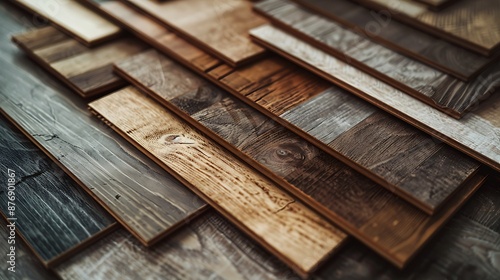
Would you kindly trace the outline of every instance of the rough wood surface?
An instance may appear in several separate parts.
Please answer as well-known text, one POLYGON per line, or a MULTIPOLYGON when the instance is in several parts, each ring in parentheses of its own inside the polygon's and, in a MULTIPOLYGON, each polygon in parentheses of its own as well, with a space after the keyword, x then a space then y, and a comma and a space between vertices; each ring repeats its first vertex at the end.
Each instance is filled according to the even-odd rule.
POLYGON ((88 48, 54 28, 49 26, 12 36, 12 40, 35 61, 73 89, 83 97, 87 98, 106 93, 125 85, 124 81, 114 74, 112 68, 112 63, 119 60, 137 53, 147 48, 143 43, 131 38, 127 38, 116 40, 94 48, 88 48))
POLYGON ((249 29, 262 25, 266 22, 263 18, 253 13, 251 8, 252 4, 248 1, 232 0, 200 0, 159 2, 138 0, 124 1, 132 4, 137 8, 149 14, 158 20, 166 26, 191 41, 199 47, 233 66, 237 66, 255 59, 261 56, 266 50, 250 41, 248 34, 249 29))
POLYGON ((0 165, 3 171, 1 176, 3 183, 0 188, 1 200, 0 208, 4 218, 15 218, 16 229, 46 267, 52 266, 83 246, 97 239, 104 234, 115 228, 117 224, 115 220, 45 155, 23 135, 8 124, 6 118, 0 117, 0 154, 2 154, 0 165), (15 189, 13 193, 9 193, 8 184, 9 173, 14 174, 13 184, 15 189), (9 211, 9 206, 14 206, 15 211, 9 211), (9 197, 14 197, 11 201, 9 197))
POLYGON ((485 55, 490 55, 494 53, 500 45, 500 19, 497 14, 500 14, 500 3, 496 0, 461 0, 438 12, 427 9, 426 5, 410 0, 355 0, 358 2, 379 11, 389 12, 390 16, 410 24, 415 27, 436 35, 446 39, 461 46, 485 55))
POLYGON ((13 2, 33 13, 35 13, 47 19, 64 31, 88 46, 92 46, 102 42, 116 37, 120 32, 120 28, 74 0, 49 0, 45 1, 33 0, 10 0, 13 2))
MULTIPOLYGON (((313 146, 263 115, 220 90, 155 51, 150 51, 130 58, 117 64, 118 73, 173 111, 242 158, 248 163, 322 213, 333 222, 340 225, 393 262, 402 266, 413 256, 444 221, 450 215, 469 197, 471 189, 469 183, 458 182, 457 186, 462 184, 465 189, 458 190, 457 197, 451 199, 450 203, 444 206, 445 211, 438 211, 432 218, 406 203, 395 195, 370 181, 344 164, 313 146), (421 230, 415 233, 407 233, 408 223, 413 227, 419 225, 421 230), (372 225, 375 225, 382 234, 373 237, 372 225)), ((454 167, 461 163, 452 164, 453 158, 439 158, 443 154, 450 154, 446 149, 431 155, 419 156, 437 157, 434 161, 435 167, 450 165, 454 167)), ((437 187, 429 190, 424 196, 441 198, 437 187)), ((388 170, 401 162, 386 159, 388 170)), ((402 142, 408 142, 404 132, 402 137, 394 139, 402 142)), ((416 175, 427 173, 416 167, 416 175)), ((424 165, 422 169, 432 173, 424 165)), ((475 172, 476 166, 470 170, 475 172)), ((383 150, 389 150, 382 145, 383 150)), ((405 148, 398 144, 398 148, 405 148)))
POLYGON ((430 105, 456 118, 460 118, 471 108, 491 95, 500 85, 500 65, 496 64, 488 68, 479 76, 467 83, 460 80, 376 43, 363 36, 345 28, 333 21, 309 11, 290 1, 284 0, 269 0, 256 5, 257 10, 283 29, 341 60, 362 70, 430 105))
POLYGON ((406 121, 487 165, 500 171, 500 119, 500 95, 494 94, 489 100, 476 108, 460 120, 456 120, 441 112, 415 99, 363 72, 304 42, 276 28, 269 26, 265 26, 252 30, 251 34, 262 43, 275 51, 351 92, 373 104, 406 121))
POLYGON ((346 237, 344 233, 334 227, 323 218, 289 195, 268 179, 249 166, 238 160, 234 156, 180 119, 132 87, 128 87, 91 103, 88 106, 109 125, 194 191, 235 224, 276 255, 298 273, 305 276, 310 273, 342 244, 346 237))
MULTIPOLYGON (((311 10, 335 21, 352 31, 364 37, 429 65, 432 67, 461 79, 467 81, 478 75, 487 66, 496 61, 498 56, 486 57, 469 50, 460 47, 454 44, 415 28, 391 19, 385 11, 377 13, 351 1, 337 0, 333 6, 330 1, 318 0, 292 0, 311 10)), ((282 1, 264 1, 270 3, 278 3, 282 1)), ((256 4, 259 7, 266 4, 256 4)))
POLYGON ((12 121, 40 148, 45 152, 82 187, 120 222, 145 244, 151 244, 163 237, 178 226, 187 218, 200 213, 206 205, 184 186, 127 142, 119 138, 117 134, 97 120, 86 110, 87 104, 80 98, 59 83, 23 55, 9 40, 10 35, 26 29, 25 14, 16 9, 6 9, 1 5, 2 18, 0 48, 0 109, 12 121))

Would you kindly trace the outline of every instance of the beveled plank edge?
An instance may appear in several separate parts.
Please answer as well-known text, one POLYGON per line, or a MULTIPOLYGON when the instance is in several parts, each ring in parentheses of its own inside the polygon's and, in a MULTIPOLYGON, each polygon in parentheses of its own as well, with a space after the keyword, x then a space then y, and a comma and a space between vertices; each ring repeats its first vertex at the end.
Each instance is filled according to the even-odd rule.
MULTIPOLYGON (((98 116, 101 121, 102 121, 116 132, 122 137, 155 162, 165 170, 206 202, 232 223, 242 230, 248 236, 249 236, 256 241, 267 250, 277 257, 304 279, 306 279, 317 270, 320 265, 329 259, 329 257, 335 253, 349 241, 349 235, 340 241, 336 247, 327 254, 308 271, 305 271, 296 265, 286 256, 271 246, 257 234, 254 233, 241 223, 237 218, 213 201, 201 191, 182 176, 176 172, 150 152, 137 143, 137 142, 110 122, 91 107, 89 107, 90 111, 94 114, 98 116)), ((253 168, 250 165, 249 168, 253 168)))
POLYGON ((376 98, 369 96, 359 89, 349 85, 346 83, 305 63, 301 60, 289 54, 284 52, 261 39, 251 34, 253 39, 283 57, 310 71, 355 95, 409 124, 426 133, 433 136, 465 154, 475 159, 499 172, 500 172, 500 163, 498 163, 477 152, 476 152, 455 140, 411 117, 390 106, 380 102, 376 98))

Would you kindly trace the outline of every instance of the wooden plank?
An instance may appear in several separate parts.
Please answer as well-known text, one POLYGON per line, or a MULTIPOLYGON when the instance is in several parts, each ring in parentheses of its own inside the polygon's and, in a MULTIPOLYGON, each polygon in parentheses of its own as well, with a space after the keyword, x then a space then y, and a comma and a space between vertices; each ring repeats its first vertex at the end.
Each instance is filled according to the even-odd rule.
POLYGON ((356 0, 357 2, 379 11, 383 10, 395 19, 400 20, 422 30, 443 38, 459 45, 463 47, 477 52, 483 55, 491 55, 497 50, 500 45, 500 20, 497 15, 500 13, 500 3, 495 0, 484 0, 480 1, 470 0, 461 0, 445 9, 437 12, 427 9, 425 5, 411 0, 356 0), (483 28, 487 26, 490 28, 483 28))
POLYGON ((124 1, 145 12, 155 18, 160 22, 195 44, 202 49, 220 59, 233 66, 241 65, 254 60, 264 54, 265 49, 251 42, 247 32, 252 28, 262 25, 266 22, 263 18, 253 13, 251 7, 251 2, 235 0, 211 0, 171 1, 163 2, 145 1, 139 0, 137 1, 124 1))
POLYGON ((342 244, 346 237, 344 233, 334 227, 324 219, 290 196, 269 180, 194 129, 174 115, 132 87, 128 87, 89 104, 90 109, 125 138, 135 145, 178 179, 184 183, 226 217, 283 261, 299 274, 305 277, 310 273, 342 244))
POLYGON ((435 11, 437 11, 444 8, 445 7, 452 4, 458 0, 412 0, 414 1, 422 3, 427 5, 428 9, 435 11))
MULTIPOLYGON (((334 158, 321 151, 268 118, 196 76, 155 51, 151 51, 130 58, 117 64, 118 73, 222 145, 312 207, 319 211, 333 222, 340 225, 394 263, 404 265, 435 231, 443 221, 446 212, 456 210, 468 196, 459 193, 469 191, 462 189, 457 192, 459 196, 451 200, 450 204, 444 205, 444 211, 439 211, 431 218, 424 213, 407 204, 395 195, 375 184, 334 158), (385 232, 374 241, 370 228, 371 223, 376 224, 379 230, 385 232), (408 224, 400 221, 412 222, 412 227, 420 225, 422 232, 407 234, 408 224), (395 244, 409 244, 402 250, 394 249, 395 244), (392 217, 385 220, 380 217, 392 217)), ((439 193, 431 189, 422 196, 439 199, 439 193)), ((464 183, 464 189, 470 188, 469 183, 464 183)), ((440 162, 436 161, 436 166, 440 166, 440 162)), ((395 139, 401 141, 406 139, 395 139)))
POLYGON ((210 279, 300 279, 297 275, 229 222, 213 211, 209 211, 205 215, 194 220, 170 238, 159 243, 151 248, 145 248, 126 232, 122 230, 116 232, 90 247, 77 256, 55 268, 57 275, 63 279, 147 279, 210 279))
POLYGON ((51 267, 105 234, 116 228, 117 224, 115 220, 88 195, 81 190, 72 180, 33 144, 24 136, 7 123, 6 118, 0 117, 0 129, 2 137, 0 141, 0 149, 3 155, 0 161, 0 165, 4 171, 2 175, 1 200, 1 211, 4 218, 9 219, 14 223, 19 234, 23 238, 34 253, 46 267, 51 267), (12 178, 12 185, 7 183, 9 178, 12 178), (13 177, 9 177, 11 173, 13 177))
MULTIPOLYGON (((486 57, 458 46, 440 38, 419 30, 410 26, 391 19, 386 13, 382 12, 378 13, 372 12, 368 9, 351 1, 339 0, 332 6, 328 1, 318 0, 295 0, 293 1, 311 10, 333 20, 352 31, 370 40, 427 64, 432 67, 461 79, 467 81, 475 77, 484 70, 486 66, 490 65, 495 62, 498 56, 486 57)), ((266 1, 253 6, 259 8, 265 6, 269 9, 282 1, 266 1)))
POLYGON ((8 39, 9 35, 25 29, 27 24, 21 20, 26 16, 15 9, 9 9, 9 14, 4 7, 1 11, 2 29, 0 44, 0 60, 3 67, 0 67, 0 109, 12 121, 39 147, 121 223, 145 244, 151 245, 182 224, 184 220, 200 213, 205 209, 205 204, 171 176, 125 141, 119 139, 114 132, 97 120, 86 110, 87 104, 49 76, 46 72, 42 71, 22 54, 8 39))
POLYGON ((132 38, 125 38, 110 42, 95 48, 89 48, 66 36, 55 28, 49 26, 23 33, 18 35, 14 35, 12 39, 22 50, 45 69, 53 74, 59 79, 83 97, 87 98, 106 93, 119 88, 125 85, 124 81, 114 74, 112 68, 112 63, 129 56, 138 53, 146 48, 146 45, 132 38), (54 37, 53 41, 47 40, 54 37))
POLYGON ((467 83, 449 75, 378 44, 355 32, 345 28, 333 21, 309 11, 290 1, 284 0, 272 0, 255 5, 258 11, 284 30, 343 61, 352 65, 364 71, 430 105, 456 118, 460 118, 471 108, 491 95, 500 85, 500 65, 493 65, 487 69, 478 77, 467 83), (490 83, 483 83, 486 79, 490 83))
POLYGON ((56 26, 69 35, 74 37, 87 46, 93 46, 102 42, 116 37, 120 32, 120 28, 104 18, 96 14, 84 6, 73 0, 51 0, 47 1, 29 0, 16 0, 12 2, 17 4, 30 12, 35 13, 45 18, 51 22, 56 26))
MULTIPOLYGON (((452 119, 445 114, 415 99, 363 72, 302 41, 271 26, 265 26, 252 30, 251 34, 258 40, 273 50, 321 76, 346 89, 369 102, 406 121, 498 171, 500 170, 500 122, 499 110, 500 104, 500 98, 498 94, 491 97, 487 103, 482 104, 460 120, 452 119)), ((483 82, 488 84, 488 79, 483 82)))

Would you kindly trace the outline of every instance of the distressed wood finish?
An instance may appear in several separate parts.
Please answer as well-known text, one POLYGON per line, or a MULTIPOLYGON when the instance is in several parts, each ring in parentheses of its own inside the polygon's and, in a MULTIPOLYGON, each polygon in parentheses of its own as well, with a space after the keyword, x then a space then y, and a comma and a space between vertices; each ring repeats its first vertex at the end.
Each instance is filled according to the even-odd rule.
POLYGON ((274 257, 219 215, 212 211, 208 211, 205 215, 194 220, 170 238, 149 249, 142 246, 126 232, 122 230, 115 232, 68 261, 55 268, 55 272, 63 279, 85 280, 90 279, 206 279, 299 279, 299 277, 274 257))
POLYGON ((0 208, 4 218, 16 218, 16 229, 42 263, 47 267, 51 267, 72 253, 115 228, 117 224, 114 219, 89 196, 85 193, 59 168, 23 135, 16 131, 7 122, 5 118, 0 117, 0 152, 2 156, 0 163, 2 170, 2 181, 6 182, 0 187, 1 201, 0 208), (14 170, 15 178, 15 201, 8 200, 8 169, 14 170), (16 208, 11 216, 8 207, 12 205, 16 208))
POLYGON ((120 28, 74 0, 48 0, 44 1, 34 0, 10 0, 14 3, 33 13, 37 14, 48 20, 68 34, 74 37, 87 46, 93 46, 107 40, 113 39, 118 36, 120 32, 120 28))
POLYGON ((44 68, 53 74, 83 97, 87 98, 106 93, 125 85, 124 81, 118 77, 113 73, 112 66, 113 62, 138 53, 146 48, 146 45, 132 38, 126 38, 107 43, 95 48, 88 48, 54 28, 49 26, 23 33, 12 37, 13 41, 34 60, 44 68))
MULTIPOLYGON (((477 177, 470 183, 465 184, 443 209, 431 217, 409 205, 395 195, 375 184, 334 158, 321 151, 267 118, 196 76, 155 51, 151 51, 131 58, 119 63, 117 67, 119 73, 195 126, 245 160, 254 167, 319 211, 333 222, 340 225, 394 263, 402 266, 413 256, 437 229, 469 196, 476 187, 477 177), (419 227, 421 231, 408 233, 409 227, 419 227), (373 226, 377 228, 382 234, 374 236, 373 226)), ((436 166, 443 165, 440 160, 434 159, 436 166)), ((439 193, 432 189, 428 191, 439 197, 439 193)), ((443 155, 439 152, 430 157, 443 155)), ((389 168, 399 163, 395 161, 389 168)), ((403 143, 408 140, 400 139, 403 143)))
POLYGON ((0 62, 0 109, 26 135, 121 223, 145 244, 151 245, 182 224, 184 220, 198 214, 204 209, 206 204, 184 186, 127 142, 119 138, 114 132, 97 120, 86 110, 87 104, 80 98, 52 78, 44 71, 37 67, 18 50, 9 40, 10 34, 17 33, 27 27, 21 23, 25 14, 11 8, 9 13, 2 11, 2 30, 0 44, 0 62))
POLYGON ((276 28, 269 26, 265 26, 252 30, 251 34, 258 40, 273 50, 377 106, 406 121, 498 171, 500 171, 500 123, 500 95, 494 94, 489 100, 476 108, 460 120, 452 119, 445 114, 419 101, 359 70, 308 44, 276 28))
POLYGON ((334 22, 302 8, 298 5, 286 0, 273 0, 256 5, 258 11, 283 29, 306 41, 341 60, 358 68, 444 112, 456 118, 460 118, 471 108, 491 95, 500 86, 500 64, 493 65, 486 70, 478 77, 467 83, 375 43, 361 35, 346 29, 334 22))
POLYGON ((497 14, 500 14, 500 3, 496 0, 461 0, 445 9, 438 12, 428 10, 424 4, 418 3, 411 0, 354 0, 360 3, 376 10, 389 12, 391 17, 405 22, 417 28, 443 38, 484 55, 490 55, 497 51, 500 44, 500 19, 497 14))
POLYGON ((208 0, 174 1, 160 2, 136 0, 131 1, 124 1, 147 13, 172 30, 192 41, 200 48, 233 66, 240 65, 250 61, 254 60, 264 54, 265 50, 257 44, 252 43, 248 35, 248 31, 267 22, 264 19, 254 14, 251 8, 252 2, 236 0, 208 0))
MULTIPOLYGON (((335 6, 328 1, 320 0, 294 0, 294 1, 311 10, 335 21, 352 31, 364 37, 391 49, 418 60, 439 70, 452 75, 465 81, 468 81, 476 76, 484 70, 486 66, 490 65, 497 60, 498 56, 486 57, 469 50, 460 47, 447 41, 392 19, 384 12, 374 12, 362 6, 350 1, 342 0, 335 1, 335 6)), ((275 5, 281 6, 281 3, 289 1, 265 1, 256 6, 270 8, 275 5)))
POLYGON ((178 179, 183 182, 225 216, 269 250, 302 276, 307 276, 313 270, 342 244, 346 235, 310 209, 290 196, 269 180, 213 142, 168 111, 164 110, 161 106, 145 96, 131 86, 89 104, 91 110, 99 116, 109 125, 125 138, 135 145, 178 179))

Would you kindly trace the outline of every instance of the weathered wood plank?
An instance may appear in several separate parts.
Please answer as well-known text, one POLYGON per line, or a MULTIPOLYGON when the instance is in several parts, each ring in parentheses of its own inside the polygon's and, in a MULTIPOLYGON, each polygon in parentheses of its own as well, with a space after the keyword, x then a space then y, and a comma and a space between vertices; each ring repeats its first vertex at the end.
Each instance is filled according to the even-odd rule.
POLYGON ((0 160, 0 166, 4 171, 1 176, 3 183, 0 188, 1 200, 1 211, 4 218, 16 218, 15 225, 18 232, 25 240, 34 253, 46 267, 51 267, 83 246, 116 228, 117 222, 58 167, 24 136, 7 123, 6 118, 0 117, 0 130, 2 137, 0 141, 0 152, 3 156, 0 160), (9 193, 7 181, 10 173, 14 174, 13 183, 13 192, 9 193), (9 211, 9 206, 14 206, 14 211, 9 211), (13 172, 6 172, 9 168, 13 172), (9 197, 14 197, 11 201, 9 197))
POLYGON ((264 54, 265 49, 251 42, 248 36, 248 31, 253 28, 263 24, 267 21, 251 12, 251 3, 247 1, 231 0, 209 0, 176 1, 158 2, 137 0, 139 1, 124 1, 131 4, 155 18, 169 28, 193 42, 199 47, 218 58, 233 66, 240 65, 250 61, 254 60, 264 54))
MULTIPOLYGON (((443 113, 415 99, 363 72, 306 43, 299 40, 271 26, 265 26, 251 31, 252 35, 259 41, 275 51, 323 77, 344 88, 373 104, 406 121, 487 165, 499 171, 500 169, 500 117, 500 98, 498 94, 492 96, 488 102, 480 105, 460 120, 455 120, 443 113)), ((483 82, 488 84, 488 79, 483 82)))
POLYGON ((120 32, 120 28, 102 17, 96 14, 84 6, 73 0, 51 0, 47 1, 29 0, 14 0, 13 2, 33 13, 36 13, 50 21, 59 28, 88 46, 91 46, 116 37, 120 32))
POLYGON ((310 209, 290 196, 269 180, 249 166, 238 160, 226 150, 218 145, 177 117, 132 87, 128 87, 91 103, 88 106, 109 125, 208 202, 217 210, 251 236, 301 275, 306 276, 339 247, 345 239, 346 235, 310 209))
POLYGON ((341 60, 360 69, 444 112, 456 118, 462 117, 471 108, 491 95, 500 85, 500 66, 494 64, 486 69, 482 74, 469 82, 464 82, 456 78, 376 43, 363 35, 345 28, 333 21, 309 11, 290 1, 284 0, 271 0, 271 3, 265 2, 255 7, 258 11, 283 29, 341 60), (489 83, 483 83, 486 79, 489 83))
POLYGON ((9 3, 1 5, 2 23, 1 27, 0 54, 0 108, 30 139, 50 157, 121 223, 145 244, 153 244, 181 224, 183 220, 199 213, 205 208, 204 203, 171 176, 125 141, 118 138, 116 134, 93 117, 86 109, 86 103, 29 61, 8 39, 11 34, 25 29, 24 14, 15 9, 5 10, 9 3))
POLYGON ((13 36, 12 40, 35 61, 73 89, 82 96, 87 98, 106 93, 125 85, 124 81, 112 73, 112 63, 119 60, 139 52, 145 49, 146 45, 132 38, 125 38, 110 42, 98 47, 92 48, 86 47, 75 40, 68 37, 53 27, 48 26, 40 29, 36 29, 28 32, 13 36), (53 43, 47 40, 47 38, 54 38, 53 43))

